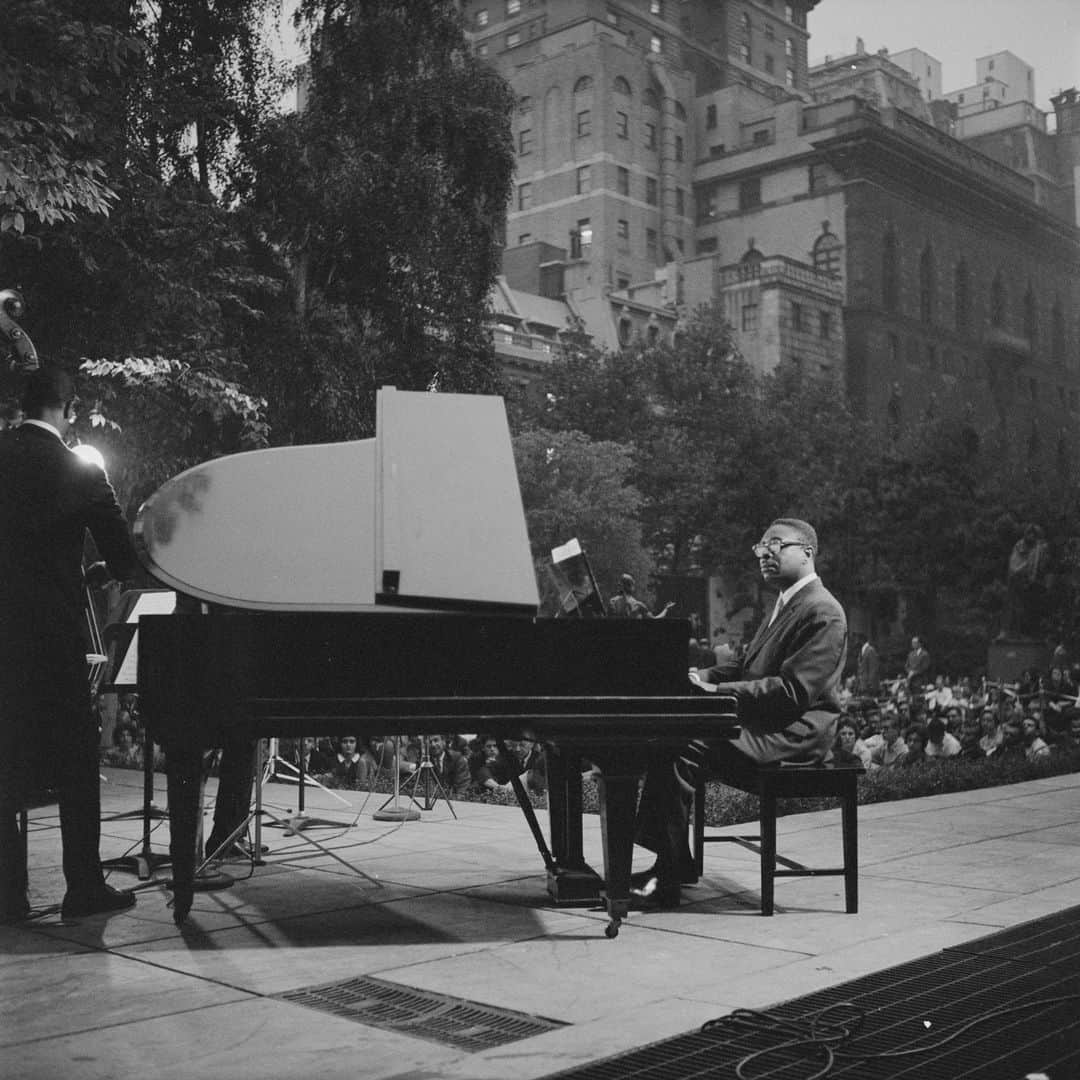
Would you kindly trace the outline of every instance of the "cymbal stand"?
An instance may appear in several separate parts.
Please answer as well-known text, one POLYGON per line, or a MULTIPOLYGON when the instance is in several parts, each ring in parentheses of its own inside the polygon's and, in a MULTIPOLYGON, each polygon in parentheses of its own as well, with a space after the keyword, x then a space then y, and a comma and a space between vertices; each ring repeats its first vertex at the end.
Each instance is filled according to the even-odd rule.
POLYGON ((139 853, 101 861, 102 869, 136 873, 140 881, 148 880, 156 870, 170 864, 170 856, 165 853, 154 853, 151 849, 151 820, 167 820, 168 814, 156 806, 153 800, 154 792, 154 742, 148 727, 144 726, 143 737, 143 805, 141 811, 130 811, 117 814, 104 819, 108 821, 124 820, 141 815, 143 822, 142 847, 139 853))
POLYGON ((421 760, 416 770, 401 787, 401 793, 408 793, 410 799, 425 811, 432 810, 441 796, 456 821, 457 816, 448 793, 438 777, 429 755, 428 737, 422 735, 421 740, 422 751, 421 760), (418 800, 417 793, 423 793, 423 804, 418 800))

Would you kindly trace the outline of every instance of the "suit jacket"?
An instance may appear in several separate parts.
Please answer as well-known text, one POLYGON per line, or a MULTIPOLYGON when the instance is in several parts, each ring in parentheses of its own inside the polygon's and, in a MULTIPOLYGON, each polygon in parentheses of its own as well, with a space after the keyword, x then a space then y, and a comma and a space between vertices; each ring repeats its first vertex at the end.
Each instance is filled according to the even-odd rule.
POLYGON ((747 731, 774 736, 792 752, 776 756, 824 756, 831 748, 840 707, 838 692, 846 658, 847 624, 843 608, 818 579, 813 581, 795 594, 769 627, 767 618, 755 634, 739 667, 720 666, 700 675, 706 681, 723 684, 724 691, 734 692, 738 699, 741 723, 747 731))
POLYGON ((872 645, 868 644, 860 650, 858 658, 857 681, 860 693, 869 696, 874 696, 880 691, 881 673, 881 664, 878 652, 872 645))
POLYGON ((445 791, 454 796, 461 795, 467 791, 471 783, 472 778, 468 760, 464 755, 451 750, 445 750, 441 759, 431 759, 434 772, 445 791))
POLYGON ((71 694, 87 693, 85 614, 82 589, 84 542, 88 529, 114 577, 123 578, 133 575, 139 565, 124 517, 104 472, 75 455, 50 430, 26 424, 0 434, 0 654, 0 689, 50 700, 68 700, 71 694))

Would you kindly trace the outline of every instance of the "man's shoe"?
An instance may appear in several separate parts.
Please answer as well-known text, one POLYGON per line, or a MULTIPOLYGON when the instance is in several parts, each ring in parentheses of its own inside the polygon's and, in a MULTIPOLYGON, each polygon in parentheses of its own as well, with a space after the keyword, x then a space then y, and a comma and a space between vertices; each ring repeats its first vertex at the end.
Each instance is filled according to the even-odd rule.
POLYGON ((72 918, 85 917, 100 914, 109 914, 133 907, 137 901, 134 892, 117 890, 103 883, 99 888, 87 893, 68 892, 62 903, 61 914, 63 918, 72 918))
POLYGON ((681 900, 681 886, 677 883, 662 883, 658 877, 652 876, 640 886, 632 887, 630 891, 630 906, 636 910, 658 910, 676 908, 680 906, 681 900))
MULTIPOLYGON (((660 877, 656 864, 648 869, 631 874, 631 888, 641 888, 652 878, 660 877)), ((680 869, 677 882, 681 885, 697 885, 699 878, 692 864, 683 864, 680 869)))

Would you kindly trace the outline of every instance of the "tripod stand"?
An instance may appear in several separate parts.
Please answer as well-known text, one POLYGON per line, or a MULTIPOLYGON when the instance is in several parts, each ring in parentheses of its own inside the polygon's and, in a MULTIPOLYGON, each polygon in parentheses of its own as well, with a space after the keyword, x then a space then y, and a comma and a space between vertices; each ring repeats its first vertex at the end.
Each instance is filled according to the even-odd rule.
POLYGON ((298 740, 300 751, 297 764, 292 763, 279 755, 279 740, 273 737, 270 741, 270 751, 262 772, 262 782, 275 779, 298 784, 297 813, 282 821, 274 821, 269 824, 273 827, 283 827, 287 835, 300 829, 310 827, 324 827, 341 828, 343 823, 317 818, 309 818, 305 812, 305 789, 308 783, 319 788, 352 810, 352 804, 336 792, 326 787, 313 777, 306 773, 303 756, 303 737, 298 740), (290 775, 283 776, 278 773, 279 768, 287 770, 290 775))
POLYGON ((438 775, 430 758, 428 737, 421 736, 422 759, 416 770, 399 789, 402 794, 408 794, 410 799, 425 811, 432 810, 441 796, 456 821, 457 816, 449 796, 438 775), (422 793, 423 800, 422 804, 417 797, 418 793, 422 793))

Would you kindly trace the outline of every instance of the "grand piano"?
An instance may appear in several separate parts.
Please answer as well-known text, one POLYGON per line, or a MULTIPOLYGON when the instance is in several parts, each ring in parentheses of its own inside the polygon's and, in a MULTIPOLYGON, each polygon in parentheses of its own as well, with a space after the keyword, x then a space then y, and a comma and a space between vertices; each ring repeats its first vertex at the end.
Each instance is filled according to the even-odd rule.
POLYGON ((687 692, 687 625, 684 621, 539 618, 536 583, 503 403, 496 397, 404 392, 385 387, 378 395, 376 437, 368 440, 257 451, 211 460, 171 479, 142 506, 134 529, 143 564, 161 584, 190 599, 185 614, 143 616, 139 623, 138 684, 142 712, 166 755, 175 921, 185 921, 193 900, 203 752, 230 739, 358 733, 480 731, 502 738, 530 737, 544 742, 548 761, 550 845, 543 838, 523 792, 518 793, 547 869, 548 891, 556 904, 603 897, 609 917, 606 934, 614 938, 628 909, 638 777, 656 745, 738 730, 734 698, 687 692), (580 762, 584 757, 600 767, 599 790, 604 862, 602 880, 583 859, 580 762))

